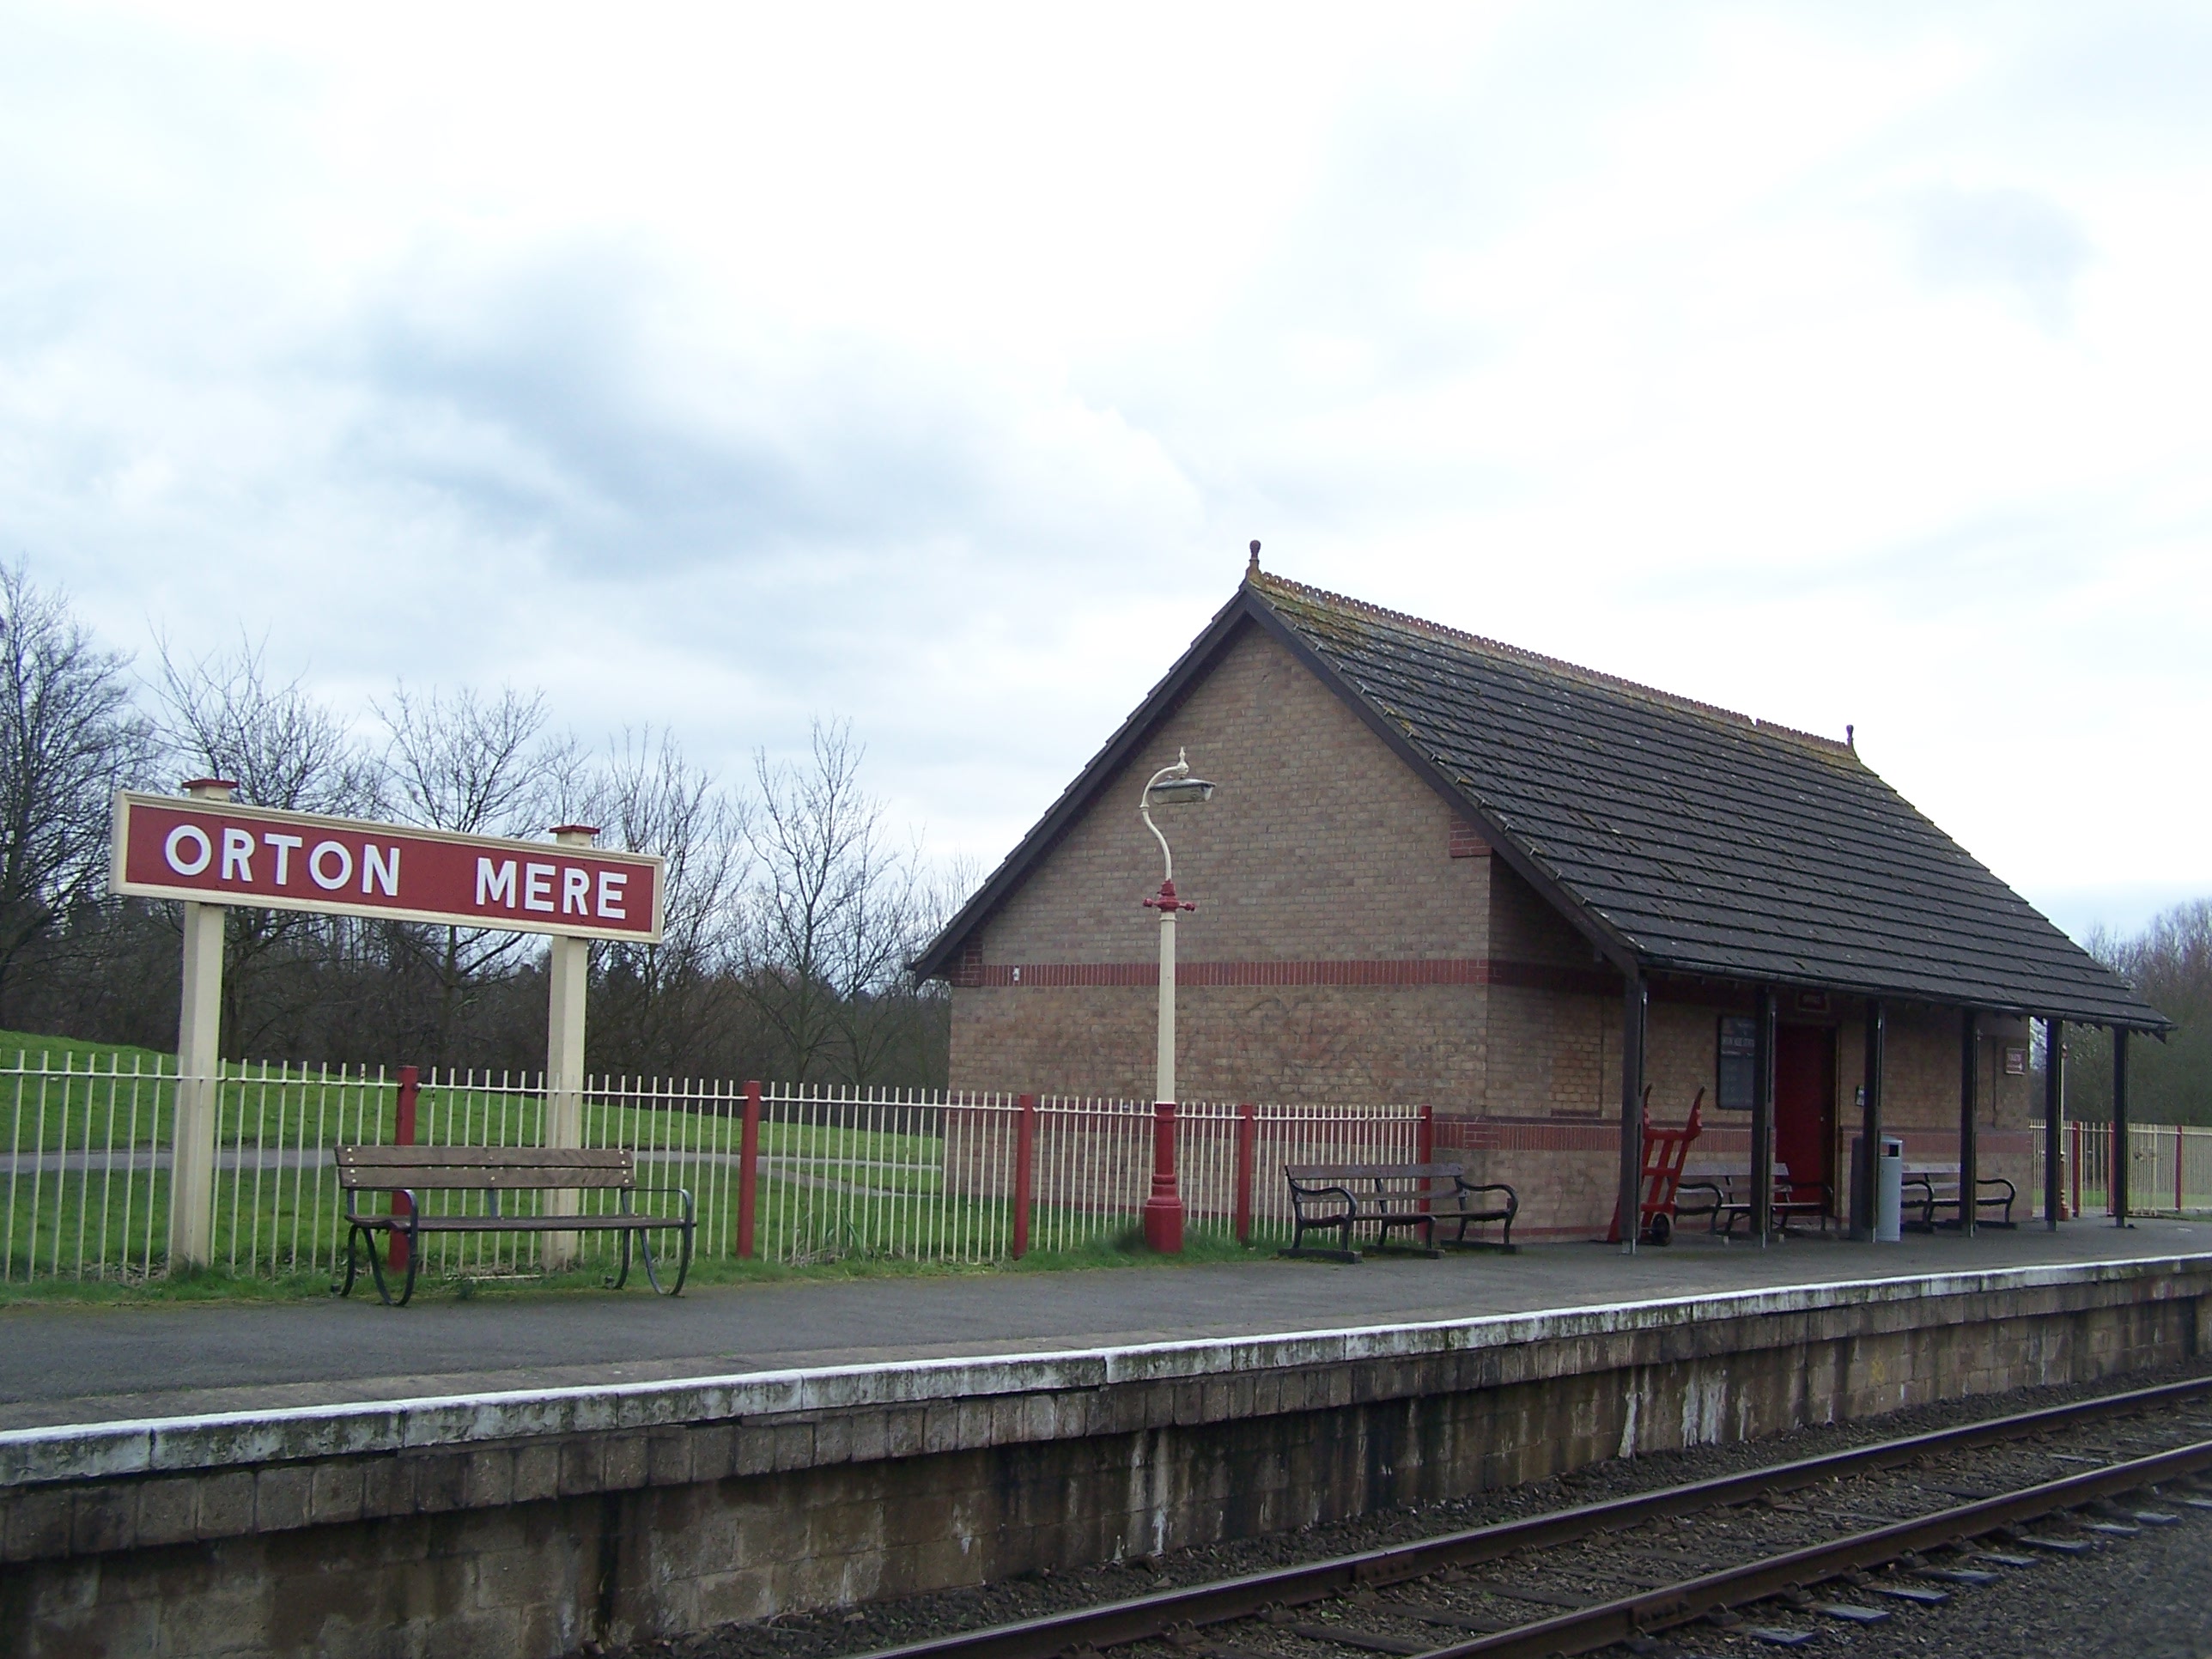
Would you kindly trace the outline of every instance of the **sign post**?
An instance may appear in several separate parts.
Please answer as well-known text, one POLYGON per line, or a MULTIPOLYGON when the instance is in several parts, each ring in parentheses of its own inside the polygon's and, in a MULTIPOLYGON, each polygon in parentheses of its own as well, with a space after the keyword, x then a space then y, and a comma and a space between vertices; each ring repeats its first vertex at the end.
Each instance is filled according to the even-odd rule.
MULTIPOLYGON (((544 1143, 550 1147, 580 1148, 583 1144, 584 1051, 589 939, 558 933, 549 941, 549 1015, 544 1143)), ((573 1264, 581 1241, 576 1233, 546 1234, 544 1246, 547 1265, 562 1268, 573 1264)), ((571 847, 588 846, 599 832, 595 826, 568 824, 553 830, 557 844, 571 847)), ((573 1189, 557 1189, 548 1196, 551 1213, 575 1214, 580 1194, 573 1189)))
MULTIPOLYGON (((204 1267, 212 1261, 214 1156, 221 1103, 220 1023, 226 908, 222 904, 189 901, 183 902, 182 988, 172 1152, 171 1206, 167 1231, 171 1267, 204 1267)), ((199 778, 183 786, 193 799, 229 803, 236 786, 227 781, 199 778)))
MULTIPOLYGON (((545 1141, 550 1146, 581 1146, 586 993, 591 940, 658 943, 663 928, 665 865, 659 856, 596 850, 590 826, 562 825, 554 843, 454 834, 235 805, 232 782, 196 779, 181 799, 118 791, 113 802, 109 891, 180 902, 184 915, 184 953, 169 1237, 172 1269, 207 1265, 213 1260, 214 1161, 220 1097, 219 1040, 225 907, 238 904, 551 935, 545 1141)), ((549 1261, 573 1260, 574 1234, 549 1235, 549 1261)))

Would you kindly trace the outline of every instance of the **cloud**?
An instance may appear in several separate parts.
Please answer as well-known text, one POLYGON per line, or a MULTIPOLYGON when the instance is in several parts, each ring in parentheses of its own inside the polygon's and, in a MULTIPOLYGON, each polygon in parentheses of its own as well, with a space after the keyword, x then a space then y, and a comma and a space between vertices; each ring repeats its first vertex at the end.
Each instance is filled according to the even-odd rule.
POLYGON ((1953 189, 1929 192, 1915 204, 1909 216, 1917 264, 1923 278, 1935 287, 1990 288, 2011 292, 2046 332, 2062 333, 2069 324, 2073 288, 2094 256, 2091 240, 2077 217, 2057 203, 2033 191, 2021 189, 1953 189))
POLYGON ((194 649, 249 632, 340 701, 409 680, 539 683, 580 728, 672 724, 696 757, 734 771, 754 744, 798 746, 813 714, 851 714, 878 782, 946 843, 993 863, 1229 593, 1255 535, 1273 568, 1793 723, 1860 733, 1903 788, 2009 874, 2071 881, 2081 831, 2016 786, 2018 746, 2056 732, 2107 771, 2105 855, 2154 880, 2203 871, 2212 784, 2172 763, 2158 735, 2212 716, 2212 675, 2187 645, 2212 628, 2208 325, 2212 113, 2188 97, 2207 31, 2159 7, 1889 12, 1702 5, 1404 9, 1357 21, 1161 13, 1110 32, 1051 14, 661 13, 647 22, 416 12, 372 34, 303 13, 29 11, 0 76, 0 544, 70 586, 103 631, 128 647, 157 624, 194 649))

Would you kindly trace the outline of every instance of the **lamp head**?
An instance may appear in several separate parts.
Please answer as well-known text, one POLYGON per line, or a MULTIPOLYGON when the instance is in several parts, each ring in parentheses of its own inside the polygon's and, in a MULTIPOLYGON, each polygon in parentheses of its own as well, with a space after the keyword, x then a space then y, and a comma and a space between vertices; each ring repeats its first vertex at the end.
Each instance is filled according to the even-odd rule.
POLYGON ((1162 806, 1198 804, 1211 799, 1217 787, 1212 781, 1194 777, 1164 779, 1152 786, 1149 794, 1152 804, 1162 806))
POLYGON ((1212 781, 1191 776, 1186 751, 1179 746, 1177 762, 1157 773, 1146 789, 1143 806, 1196 804, 1210 799, 1216 787, 1212 781))

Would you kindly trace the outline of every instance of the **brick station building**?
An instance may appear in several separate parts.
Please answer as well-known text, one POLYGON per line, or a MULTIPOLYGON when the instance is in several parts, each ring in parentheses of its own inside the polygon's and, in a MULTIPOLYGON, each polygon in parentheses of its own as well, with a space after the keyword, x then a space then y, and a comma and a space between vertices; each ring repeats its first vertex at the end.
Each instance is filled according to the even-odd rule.
MULTIPOLYGON (((2033 1187, 2038 1106, 2056 1120, 2057 1086, 2030 1100, 2029 1019, 2162 1032, 2169 1023, 1881 781, 1847 744, 1765 723, 1261 573, 1257 553, 1237 593, 916 964, 951 984, 953 1087, 1141 1098, 1152 1092, 1158 921, 1139 902, 1158 882, 1159 852, 1136 811, 1143 782, 1187 748, 1195 772, 1220 786, 1204 808, 1158 815, 1174 845, 1177 890, 1200 907, 1178 927, 1179 1087, 1187 1100, 1428 1103, 1440 1152, 1520 1189, 1524 1234, 1583 1237, 1606 1227, 1629 1175, 1622 1125, 1639 1126, 1644 1090, 1654 1122, 1681 1121, 1702 1089, 1705 1128, 1691 1161, 1752 1164, 1759 1122, 1803 1197, 1825 1188, 1839 1217, 1850 1207, 1850 1140, 1874 1119, 1917 1160, 1949 1160, 2015 1182, 2018 1218, 2043 1207, 2033 1187)), ((2124 1035, 2115 1068, 2124 1103, 2124 1035)))

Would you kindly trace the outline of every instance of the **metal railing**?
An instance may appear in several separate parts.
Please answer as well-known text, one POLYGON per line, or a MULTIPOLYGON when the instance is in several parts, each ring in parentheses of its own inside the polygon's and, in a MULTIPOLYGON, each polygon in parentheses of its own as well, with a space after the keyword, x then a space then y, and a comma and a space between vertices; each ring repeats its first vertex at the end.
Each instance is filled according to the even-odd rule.
MULTIPOLYGON (((699 1255, 795 1264, 867 1257, 975 1263, 1043 1252, 1064 1255, 1129 1245, 1136 1237, 1152 1176, 1155 1108, 1143 1102, 601 1078, 585 1090, 584 1144, 635 1152, 641 1188, 688 1188, 696 1202, 699 1255)), ((228 1065, 217 1087, 213 1264, 235 1274, 330 1274, 342 1261, 346 1235, 333 1150, 343 1144, 538 1146, 545 1131, 544 1080, 538 1074, 255 1064, 228 1065)), ((0 1283, 57 1278, 138 1282, 166 1272, 175 1093, 174 1064, 140 1055, 23 1054, 0 1071, 0 1283)), ((1176 1164, 1190 1229, 1255 1241, 1288 1232, 1287 1198, 1266 1172, 1288 1161, 1408 1161, 1430 1146, 1426 1113, 1418 1107, 1194 1103, 1177 1112, 1176 1164)), ((541 1234, 428 1235, 425 1272, 477 1275, 537 1272, 544 1260, 541 1234)), ((424 1193, 426 1214, 482 1209, 483 1193, 424 1193)), ((544 1194, 508 1193, 509 1212, 533 1212, 544 1194)), ((582 1236, 586 1261, 610 1248, 604 1236, 582 1236)), ((587 1210, 613 1206, 617 1194, 586 1194, 587 1210)), ((668 1202, 642 1192, 640 1206, 668 1202)))
MULTIPOLYGON (((2150 1124, 2129 1125, 2129 1207, 2131 1214, 2197 1214, 2212 1212, 2212 1127, 2150 1124)), ((2073 1121, 2065 1125, 2066 1190, 2069 1207, 2076 1213, 2112 1213, 2112 1162, 2114 1139, 2108 1123, 2073 1121)))
MULTIPOLYGON (((0 1283, 40 1278, 143 1279, 166 1270, 176 1078, 173 1063, 137 1054, 24 1055, 0 1069, 0 1283)), ((233 1272, 282 1273, 327 1270, 340 1206, 330 1148, 342 1143, 387 1139, 393 1091, 380 1070, 255 1064, 228 1067, 219 1091, 216 1138, 214 1261, 233 1272)))

